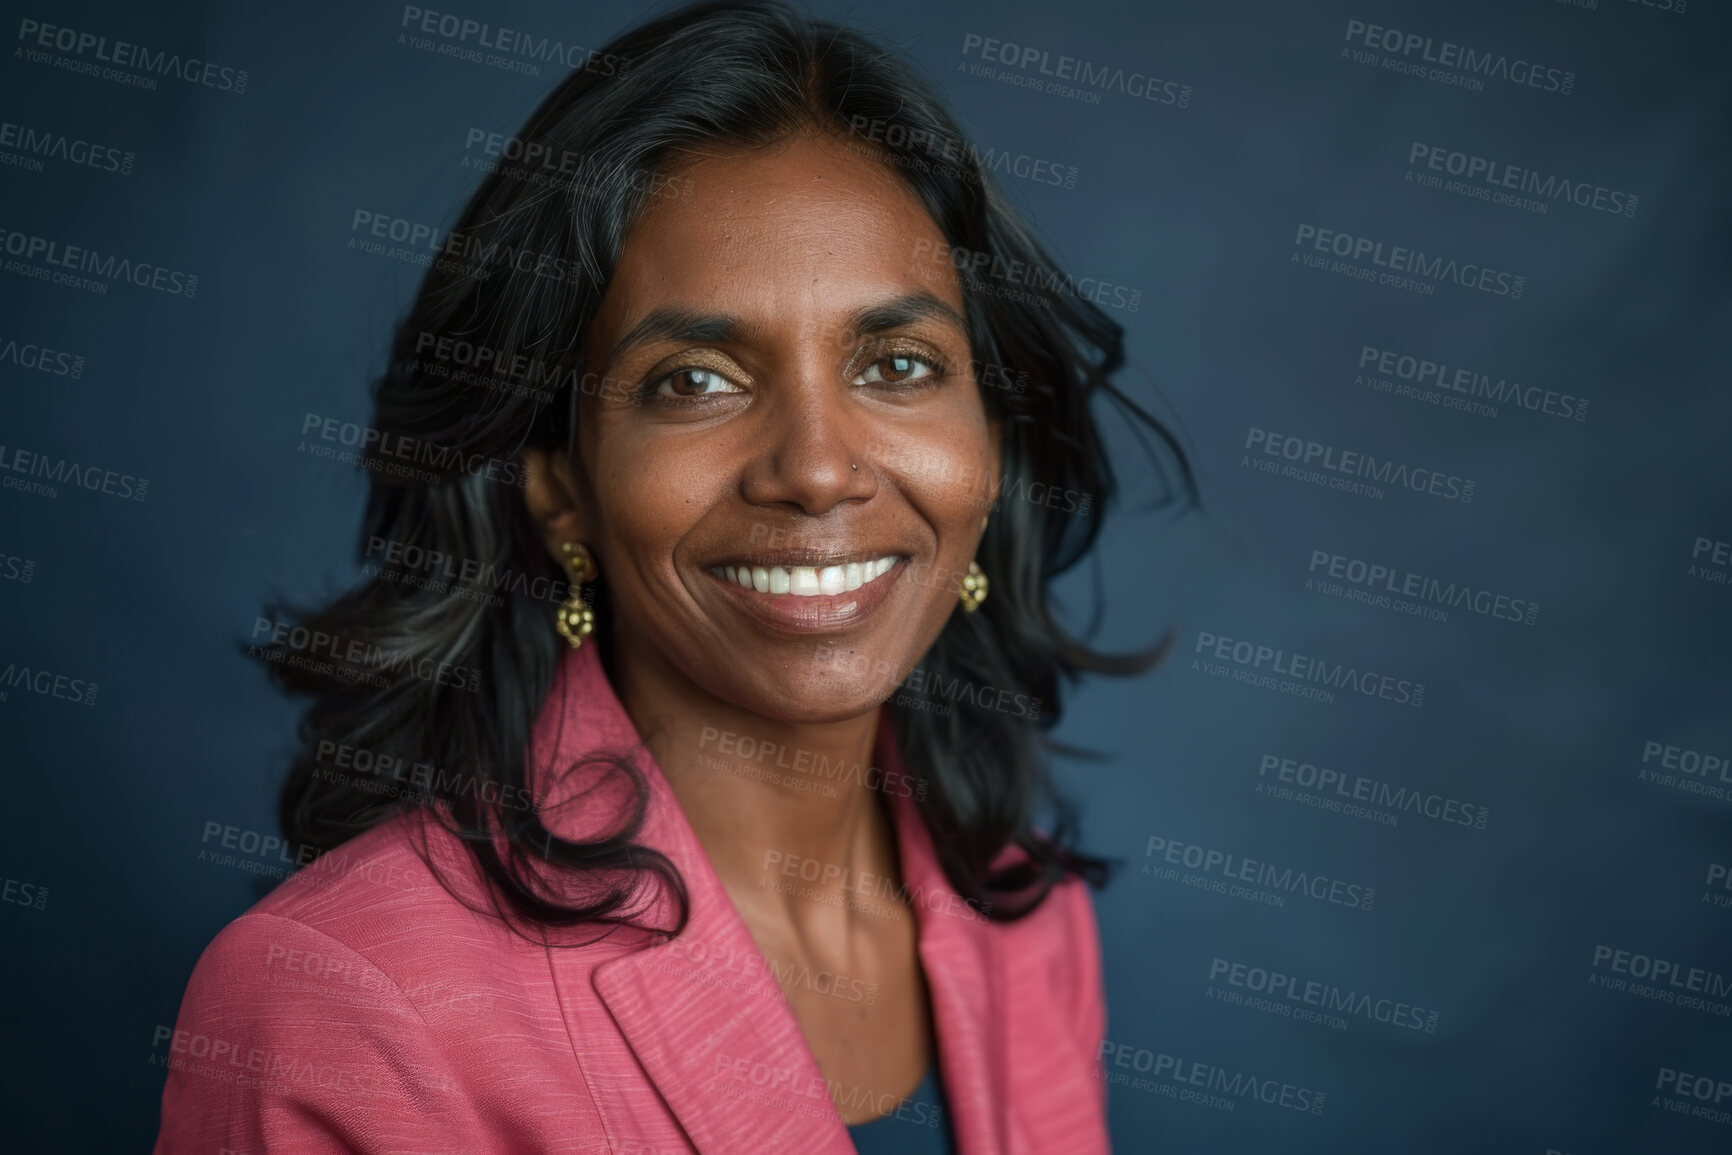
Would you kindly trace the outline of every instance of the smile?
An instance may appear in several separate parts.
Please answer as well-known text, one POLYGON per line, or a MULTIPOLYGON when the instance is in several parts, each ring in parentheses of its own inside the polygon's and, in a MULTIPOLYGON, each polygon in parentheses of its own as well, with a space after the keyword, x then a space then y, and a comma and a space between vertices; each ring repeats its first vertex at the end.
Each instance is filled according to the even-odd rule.
POLYGON ((722 580, 759 593, 775 596, 808 597, 832 596, 857 590, 872 583, 895 567, 900 557, 892 555, 864 561, 852 561, 823 566, 768 566, 730 565, 711 567, 709 572, 722 580))

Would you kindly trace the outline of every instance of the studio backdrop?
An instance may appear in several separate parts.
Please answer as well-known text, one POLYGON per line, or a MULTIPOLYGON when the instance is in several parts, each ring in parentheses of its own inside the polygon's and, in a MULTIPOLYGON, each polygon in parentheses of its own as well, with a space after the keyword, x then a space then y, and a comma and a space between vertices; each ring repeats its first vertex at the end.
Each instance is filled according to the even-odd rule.
MULTIPOLYGON (((1062 582, 1067 619, 1108 649, 1171 642, 1148 676, 1086 684, 1067 700, 1059 737, 1098 755, 1060 758, 1056 774, 1082 814, 1083 846, 1119 862, 1098 903, 1109 1011, 1103 1062, 1115 1148, 1126 1152, 1705 1153, 1732 1150, 1732 400, 1726 365, 1732 222, 1732 12, 1710 0, 885 2, 812 6, 878 37, 938 82, 995 181, 1128 339, 1122 388, 1178 430, 1197 470, 1201 505, 1181 509, 1129 436, 1114 439, 1124 484, 1097 557, 1062 582)), ((591 1, 155 5, 7 2, 0 103, 0 739, 10 819, 0 853, 5 976, 4 1140, 9 1151, 141 1151, 152 1142, 179 999, 200 950, 295 866, 274 817, 297 715, 247 656, 269 597, 322 598, 390 561, 357 535, 365 477, 355 464, 391 331, 461 206, 572 63, 650 11, 591 1)), ((1093 494, 1015 494, 1069 511, 1093 494)), ((1017 269, 971 270, 1014 292, 1017 269)))

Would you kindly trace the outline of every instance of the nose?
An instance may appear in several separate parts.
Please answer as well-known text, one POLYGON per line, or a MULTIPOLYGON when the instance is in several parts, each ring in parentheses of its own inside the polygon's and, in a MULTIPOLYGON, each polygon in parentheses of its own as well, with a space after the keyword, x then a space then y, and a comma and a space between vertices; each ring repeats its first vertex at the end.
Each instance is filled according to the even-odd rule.
POLYGON ((822 516, 844 502, 869 500, 877 491, 876 472, 872 466, 871 419, 852 398, 847 384, 826 379, 820 371, 770 389, 760 409, 760 426, 754 431, 756 447, 742 474, 741 493, 745 500, 758 506, 779 506, 813 517, 822 516))

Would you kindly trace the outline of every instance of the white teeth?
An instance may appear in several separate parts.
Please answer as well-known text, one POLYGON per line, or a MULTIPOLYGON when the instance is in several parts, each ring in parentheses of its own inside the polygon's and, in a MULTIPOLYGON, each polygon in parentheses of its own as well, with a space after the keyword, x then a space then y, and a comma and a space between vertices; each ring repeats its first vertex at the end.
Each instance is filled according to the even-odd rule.
POLYGON ((762 567, 736 566, 715 567, 711 571, 715 576, 760 593, 796 596, 832 596, 858 589, 886 573, 896 565, 899 557, 892 555, 872 560, 831 565, 823 567, 784 566, 762 567))

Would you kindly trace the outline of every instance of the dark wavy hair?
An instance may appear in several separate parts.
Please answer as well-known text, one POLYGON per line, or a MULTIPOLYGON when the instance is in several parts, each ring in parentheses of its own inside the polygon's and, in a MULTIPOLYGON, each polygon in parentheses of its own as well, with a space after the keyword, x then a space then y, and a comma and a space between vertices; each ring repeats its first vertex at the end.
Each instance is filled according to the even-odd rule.
MULTIPOLYGON (((672 169, 694 151, 766 146, 800 132, 821 132, 872 152, 914 190, 946 239, 962 277, 972 355, 1017 385, 980 389, 988 413, 1003 429, 1003 494, 977 554, 993 591, 978 614, 953 613, 921 666, 926 683, 1012 687, 1044 703, 1037 719, 987 708, 932 710, 905 693, 886 704, 909 772, 930 785, 918 804, 951 885, 995 920, 1023 917, 1070 873, 1104 885, 1108 864, 1072 849, 1074 812, 1052 788, 1044 763, 1065 683, 1086 672, 1131 674, 1151 667, 1172 639, 1128 656, 1096 653, 1055 620, 1050 583, 1090 552, 1117 485, 1090 402, 1107 397, 1155 463, 1159 506, 1197 501, 1190 463, 1173 433, 1108 380, 1123 364, 1123 331, 1066 278, 997 189, 931 86, 894 56, 855 32, 765 0, 692 4, 632 29, 584 61, 538 107, 465 208, 396 331, 388 367, 374 384, 361 560, 386 547, 395 562, 320 607, 271 606, 290 638, 333 638, 332 653, 366 656, 364 676, 349 664, 261 655, 283 690, 310 698, 279 805, 286 837, 318 854, 408 808, 429 811, 469 847, 497 913, 517 927, 633 924, 664 883, 683 927, 689 898, 667 858, 633 842, 648 808, 648 786, 626 755, 606 758, 636 799, 590 840, 563 840, 527 805, 529 737, 566 645, 553 630, 553 604, 565 589, 512 481, 525 447, 572 453, 585 378, 581 337, 598 308, 632 221, 651 197, 668 194, 672 169), (331 773, 332 750, 353 764, 433 767, 413 794, 386 799, 365 775, 331 773), (488 585, 541 590, 545 596, 491 596, 488 585), (1030 492, 1074 495, 1063 512, 1030 492)), ((607 654, 605 574, 593 593, 607 654)))

